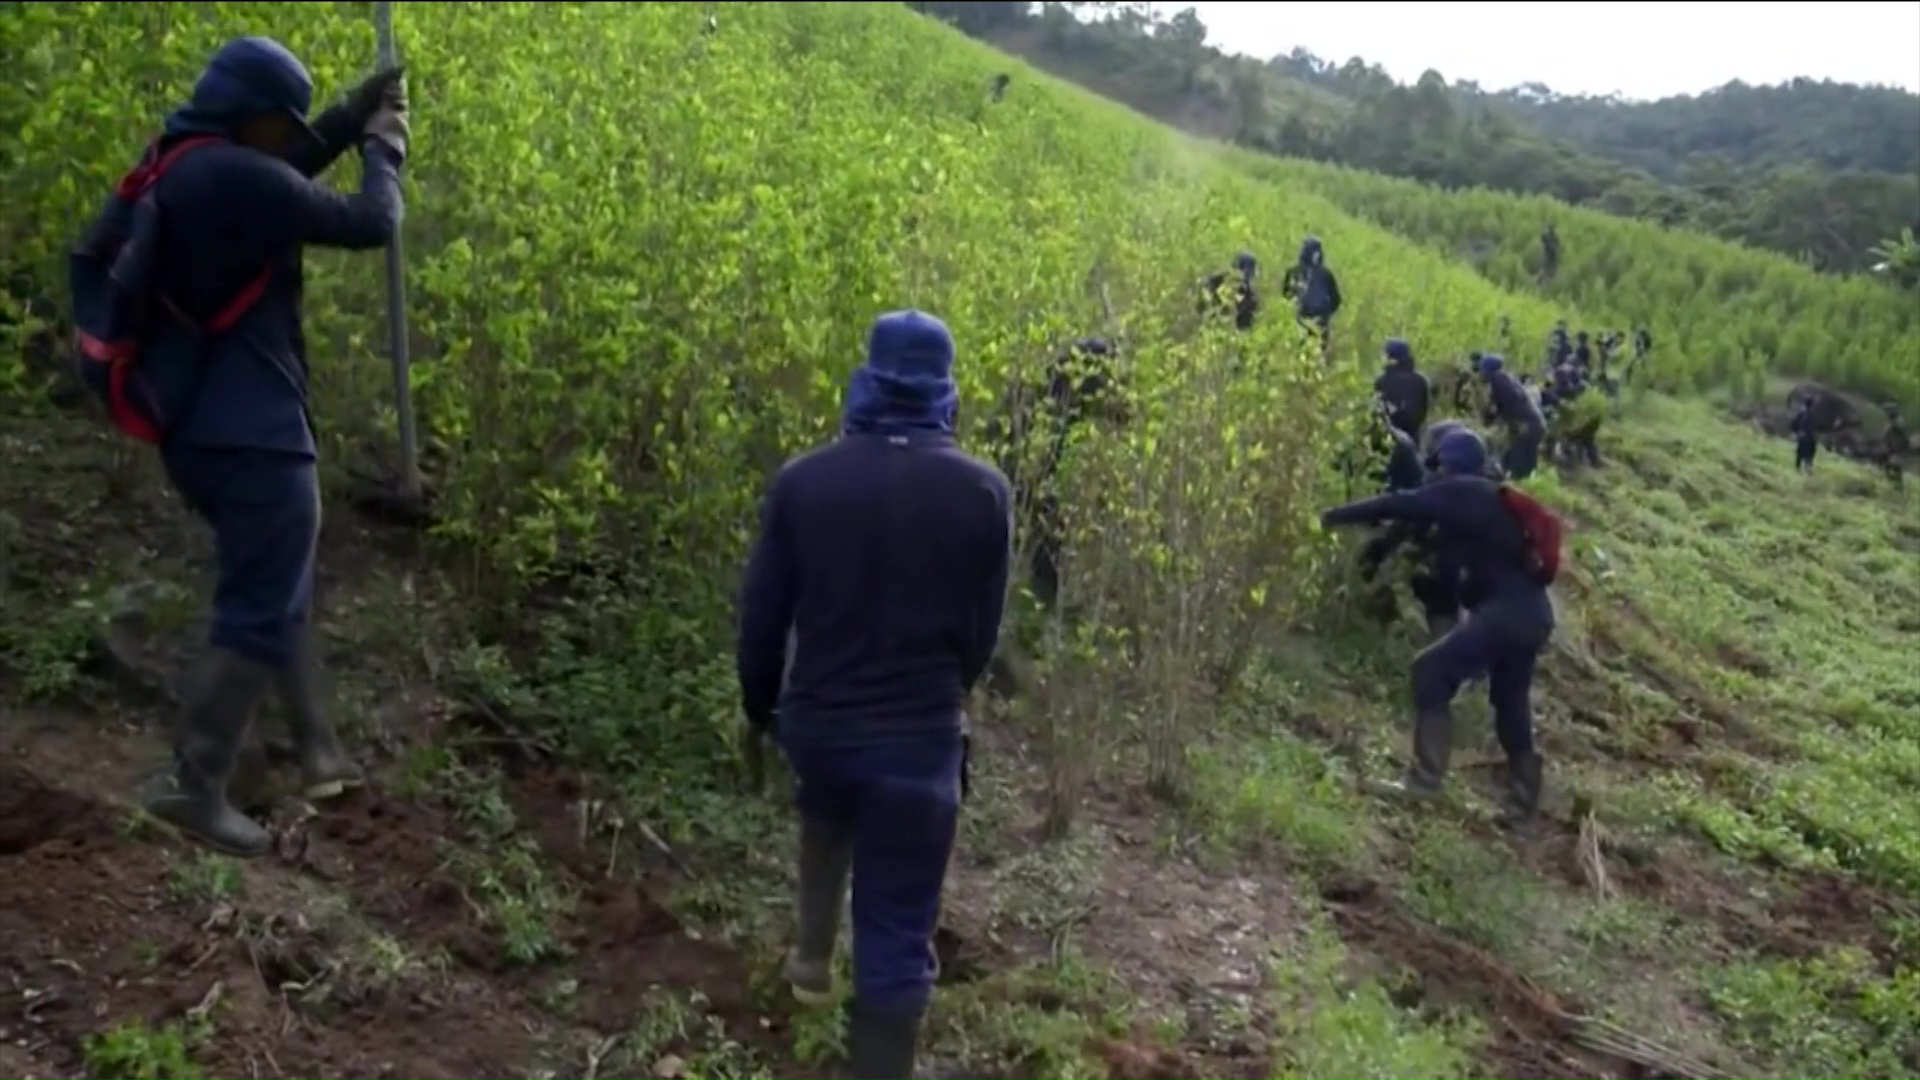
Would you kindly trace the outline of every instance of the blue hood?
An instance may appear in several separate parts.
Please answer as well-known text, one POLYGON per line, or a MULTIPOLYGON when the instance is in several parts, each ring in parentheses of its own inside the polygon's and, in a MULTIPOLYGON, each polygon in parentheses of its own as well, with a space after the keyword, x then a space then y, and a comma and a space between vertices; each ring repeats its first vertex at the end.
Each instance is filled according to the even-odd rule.
POLYGON ((1304 266, 1319 265, 1323 260, 1323 250, 1321 241, 1317 237, 1309 236, 1302 243, 1298 257, 1299 264, 1304 266))
POLYGON ((938 318, 914 309, 886 313, 875 320, 869 336, 866 361, 854 370, 847 387, 842 428, 847 433, 901 434, 915 431, 952 433, 957 411, 957 389, 951 377, 955 346, 949 330, 938 318))
POLYGON ((1440 470, 1444 475, 1457 476, 1476 476, 1485 473, 1487 459, 1485 443, 1478 434, 1464 426, 1448 432, 1437 441, 1435 454, 1440 470))
POLYGON ((195 135, 226 135, 243 122, 265 113, 283 111, 304 125, 313 99, 313 82, 305 66, 284 46, 270 38, 253 36, 232 39, 217 51, 197 81, 188 104, 169 115, 164 129, 168 137, 195 135))
POLYGON ((1400 338, 1391 338, 1386 341, 1384 348, 1384 356, 1394 367, 1412 367, 1414 363, 1414 357, 1408 342, 1400 338))

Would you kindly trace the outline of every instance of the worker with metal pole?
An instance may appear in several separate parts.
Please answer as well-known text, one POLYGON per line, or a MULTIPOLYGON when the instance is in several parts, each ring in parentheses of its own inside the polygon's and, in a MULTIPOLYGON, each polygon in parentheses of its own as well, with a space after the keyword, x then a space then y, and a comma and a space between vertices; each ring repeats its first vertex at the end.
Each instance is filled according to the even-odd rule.
POLYGON ((308 122, 314 85, 305 67, 281 44, 265 37, 242 37, 222 46, 138 166, 121 183, 71 262, 75 322, 83 370, 123 432, 156 446, 173 486, 213 531, 218 568, 206 668, 189 690, 175 734, 173 763, 142 790, 142 804, 152 816, 210 847, 243 857, 262 854, 271 846, 268 832, 231 803, 226 792, 258 701, 272 691, 286 710, 307 797, 329 798, 362 779, 318 703, 311 611, 321 510, 302 318, 302 252, 307 244, 366 251, 388 243, 403 213, 399 174, 409 142, 404 86, 398 69, 385 68, 350 91, 342 102, 308 122), (341 194, 315 179, 345 151, 360 149, 364 168, 358 192, 341 194), (169 316, 148 321, 136 313, 155 309, 169 316))

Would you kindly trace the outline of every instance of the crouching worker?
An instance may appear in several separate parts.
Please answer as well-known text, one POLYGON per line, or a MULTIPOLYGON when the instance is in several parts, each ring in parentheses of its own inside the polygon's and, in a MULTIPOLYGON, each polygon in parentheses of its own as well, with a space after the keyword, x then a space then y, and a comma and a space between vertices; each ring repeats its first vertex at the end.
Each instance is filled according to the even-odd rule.
POLYGON ((402 214, 398 174, 408 144, 400 72, 376 74, 309 126, 312 81, 299 61, 272 39, 247 36, 223 45, 138 167, 123 180, 71 260, 72 286, 82 377, 105 400, 116 427, 159 448, 171 484, 214 532, 218 571, 207 669, 191 689, 175 737, 173 766, 142 792, 146 811, 194 839, 232 855, 257 856, 269 847, 268 832, 229 802, 227 787, 258 700, 274 689, 287 711, 308 797, 332 796, 361 778, 316 704, 309 620, 320 512, 315 443, 308 417, 308 369, 301 328, 302 248, 309 244, 357 250, 384 247, 402 214), (313 178, 354 147, 363 153, 363 176, 357 194, 341 195, 313 178))
POLYGON ((1505 370, 1503 358, 1496 354, 1485 354, 1478 360, 1478 370, 1487 388, 1489 402, 1487 418, 1497 420, 1507 428, 1509 440, 1502 464, 1506 474, 1515 481, 1526 480, 1535 471, 1546 428, 1540 405, 1513 374, 1505 370))
POLYGON ((776 476, 763 504, 761 531, 746 568, 739 623, 738 669, 747 721, 773 734, 793 767, 801 824, 796 939, 785 973, 802 999, 819 1002, 831 994, 831 964, 840 909, 851 876, 854 991, 848 1025, 852 1077, 896 1079, 912 1076, 919 1029, 937 971, 932 946, 964 781, 963 702, 995 651, 1010 572, 1012 522, 1010 485, 998 471, 956 447, 952 337, 940 320, 914 310, 883 315, 871 329, 866 362, 855 370, 847 391, 842 438, 789 462, 776 476), (796 646, 782 686, 788 631, 796 646))
POLYGON ((1415 657, 1411 676, 1415 711, 1412 763, 1403 782, 1392 786, 1395 793, 1418 797, 1436 795, 1442 788, 1451 752, 1451 702, 1463 684, 1482 675, 1487 676, 1498 736, 1510 764, 1505 818, 1514 824, 1536 814, 1541 794, 1542 760, 1534 748, 1531 691, 1537 659, 1555 625, 1547 588, 1558 571, 1561 529, 1556 518, 1527 494, 1486 477, 1486 449, 1479 435, 1464 428, 1446 433, 1436 444, 1439 478, 1415 491, 1386 494, 1327 511, 1322 517, 1323 526, 1401 522, 1431 526, 1437 555, 1461 568, 1461 599, 1467 617, 1415 657))

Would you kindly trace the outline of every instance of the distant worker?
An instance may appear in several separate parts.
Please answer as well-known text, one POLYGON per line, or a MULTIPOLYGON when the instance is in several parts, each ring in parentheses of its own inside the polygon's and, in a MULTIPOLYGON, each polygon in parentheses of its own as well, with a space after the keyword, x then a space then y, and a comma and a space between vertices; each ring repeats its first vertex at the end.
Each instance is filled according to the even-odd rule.
POLYGON ((1802 474, 1810 474, 1819 448, 1818 437, 1814 411, 1810 399, 1803 398, 1796 403, 1790 416, 1789 430, 1795 437, 1796 446, 1795 457, 1795 469, 1802 474))
POLYGON ((1511 480, 1520 481, 1530 477, 1537 467, 1539 450, 1545 435, 1545 421, 1539 405, 1515 377, 1504 369, 1504 359, 1497 354, 1484 354, 1478 369, 1488 391, 1489 413, 1507 429, 1508 441, 1502 462, 1505 472, 1511 480))
POLYGON ((1565 364, 1571 359, 1572 353, 1571 336, 1565 320, 1560 318, 1550 332, 1547 350, 1546 367, 1553 368, 1565 364))
POLYGON ((1887 477, 1897 485, 1902 485, 1904 481, 1904 457, 1911 449, 1911 439, 1905 425, 1904 418, 1896 402, 1886 402, 1881 405, 1887 421, 1887 426, 1883 436, 1882 467, 1887 477))
POLYGON ((1257 258, 1248 250, 1236 254, 1231 272, 1218 272, 1205 279, 1198 309, 1203 313, 1215 312, 1225 315, 1230 314, 1238 331, 1250 331, 1255 323, 1260 306, 1258 295, 1254 283, 1258 267, 1257 258))
POLYGON ((1542 281, 1552 281, 1557 273, 1560 258, 1561 244, 1554 225, 1548 224, 1541 235, 1540 240, 1543 262, 1542 281))
POLYGON ((319 702, 312 604, 322 504, 308 390, 311 378, 301 325, 303 249, 309 245, 354 250, 383 248, 402 216, 399 174, 409 144, 404 85, 399 70, 378 72, 309 124, 313 85, 307 69, 283 45, 265 37, 240 37, 221 46, 137 169, 126 177, 72 259, 72 291, 84 378, 101 389, 117 427, 157 447, 166 474, 187 507, 212 527, 217 573, 205 668, 193 682, 174 735, 173 765, 142 788, 145 812, 196 841, 233 856, 259 856, 271 847, 270 833, 229 800, 229 789, 258 702, 272 691, 285 709, 307 798, 330 799, 363 779, 319 702), (349 195, 315 179, 342 155, 357 149, 364 163, 358 191, 349 195))
POLYGON ((1428 378, 1417 369, 1410 345, 1403 338, 1389 338, 1382 351, 1387 365, 1374 382, 1374 392, 1386 408, 1390 424, 1417 442, 1426 421, 1431 403, 1432 389, 1428 378))
POLYGON ((1295 264, 1289 268, 1284 278, 1283 291, 1293 301, 1297 322, 1318 338, 1323 359, 1329 355, 1331 322, 1343 303, 1336 275, 1326 264, 1322 242, 1317 237, 1309 236, 1303 241, 1295 264))
POLYGON ((1461 567, 1463 605, 1469 615, 1413 659, 1411 682, 1415 711, 1412 759, 1404 780, 1389 787, 1395 794, 1428 798, 1442 790, 1451 754, 1451 702, 1465 683, 1485 675, 1497 734, 1508 759, 1509 780, 1504 819, 1518 825, 1537 815, 1542 791, 1543 763, 1534 743, 1531 691, 1538 658, 1554 630, 1555 616, 1547 590, 1560 569, 1560 525, 1556 518, 1529 495, 1487 478, 1485 444, 1471 429, 1450 430, 1439 440, 1435 453, 1441 477, 1415 491, 1382 495, 1329 510, 1322 515, 1323 526, 1405 522, 1432 528, 1437 548, 1461 567))
POLYGON ((953 434, 957 398, 952 337, 940 320, 917 311, 898 311, 877 318, 847 390, 841 438, 790 461, 771 482, 742 589, 737 646, 738 672, 746 720, 756 731, 772 733, 793 767, 800 823, 796 942, 784 971, 797 997, 816 1002, 831 996, 834 942, 851 875, 854 985, 847 1031, 852 1078, 890 1080, 913 1076, 919 1034, 937 969, 932 943, 954 840, 966 765, 963 703, 996 652, 1010 567, 1011 491, 1000 471, 958 449, 953 434))

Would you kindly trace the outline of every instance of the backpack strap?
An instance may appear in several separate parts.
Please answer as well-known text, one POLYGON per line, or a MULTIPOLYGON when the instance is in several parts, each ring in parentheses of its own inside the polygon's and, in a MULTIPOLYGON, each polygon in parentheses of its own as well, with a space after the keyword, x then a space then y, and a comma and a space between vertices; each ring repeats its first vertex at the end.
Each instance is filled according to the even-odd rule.
MULTIPOLYGON (((231 142, 223 136, 202 135, 183 138, 169 145, 156 141, 143 156, 142 161, 120 181, 115 193, 123 199, 136 200, 146 197, 166 172, 190 151, 208 145, 231 142)), ((204 337, 222 333, 232 328, 264 295, 271 277, 270 266, 249 281, 204 324, 199 324, 178 307, 163 291, 157 294, 161 304, 178 323, 204 337)))
POLYGON ((168 145, 159 140, 149 146, 139 163, 118 182, 115 192, 118 197, 132 201, 145 196, 166 171, 190 150, 206 145, 230 141, 220 136, 190 136, 168 145))

